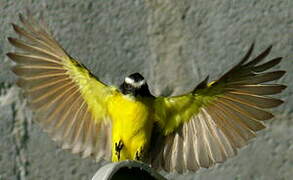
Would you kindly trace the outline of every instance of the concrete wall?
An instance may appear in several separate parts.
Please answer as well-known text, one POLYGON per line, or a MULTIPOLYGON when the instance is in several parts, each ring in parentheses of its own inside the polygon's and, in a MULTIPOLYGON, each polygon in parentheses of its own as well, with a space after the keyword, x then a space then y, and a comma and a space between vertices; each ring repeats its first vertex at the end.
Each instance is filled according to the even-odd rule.
POLYGON ((164 174, 171 179, 255 179, 259 180, 276 179, 290 179, 293 175, 293 100, 293 88, 291 81, 293 77, 293 0, 253 0, 247 1, 225 0, 220 1, 214 0, 130 0, 126 1, 108 0, 60 0, 56 1, 38 0, 0 0, 0 142, 0 180, 68 179, 85 180, 90 179, 101 164, 97 164, 88 159, 83 159, 60 149, 35 123, 31 121, 31 116, 25 105, 25 99, 14 85, 15 77, 8 69, 12 64, 4 54, 14 49, 6 41, 8 36, 15 36, 9 23, 18 22, 17 14, 28 8, 38 17, 41 12, 53 33, 67 51, 82 62, 96 75, 106 83, 118 85, 126 75, 135 72, 140 72, 148 79, 152 92, 156 94, 179 94, 189 91, 209 73, 213 79, 237 62, 243 55, 252 42, 256 42, 255 56, 271 44, 275 45, 269 58, 280 56, 285 58, 277 68, 289 71, 279 82, 289 86, 280 96, 286 101, 281 107, 273 110, 276 115, 274 119, 266 122, 268 128, 264 130, 246 147, 239 151, 238 155, 224 163, 209 169, 202 169, 195 173, 189 173, 184 175, 170 174, 164 174))

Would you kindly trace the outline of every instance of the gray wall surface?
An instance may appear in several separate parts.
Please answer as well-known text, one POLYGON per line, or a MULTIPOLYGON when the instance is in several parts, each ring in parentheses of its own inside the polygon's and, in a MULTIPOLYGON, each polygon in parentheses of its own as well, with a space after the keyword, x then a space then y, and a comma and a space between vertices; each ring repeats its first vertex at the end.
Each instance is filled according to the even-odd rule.
POLYGON ((260 180, 281 179, 288 180, 293 178, 293 100, 293 88, 292 84, 293 74, 293 0, 252 0, 248 1, 222 0, 132 0, 125 1, 109 0, 60 0, 56 1, 40 0, 0 0, 0 180, 19 180, 54 179, 89 180, 103 163, 96 163, 89 159, 83 159, 66 151, 61 150, 31 119, 31 114, 25 105, 25 99, 14 84, 16 77, 9 70, 12 64, 4 54, 14 50, 7 42, 7 36, 15 36, 9 23, 18 21, 18 13, 25 12, 26 8, 30 9, 37 18, 41 13, 55 36, 69 53, 83 63, 96 75, 105 82, 114 85, 118 85, 124 77, 134 72, 141 72, 147 79, 153 93, 157 95, 181 94, 190 90, 208 74, 214 79, 233 65, 242 57, 252 42, 256 43, 254 56, 273 43, 273 48, 269 58, 281 56, 285 58, 277 68, 287 70, 287 74, 277 83, 283 83, 289 86, 280 96, 286 103, 274 110, 275 118, 266 122, 268 128, 258 133, 257 138, 252 140, 250 144, 239 151, 238 155, 223 163, 209 169, 202 169, 194 173, 188 173, 183 175, 162 173, 170 179, 203 179, 243 180, 250 179, 260 180))

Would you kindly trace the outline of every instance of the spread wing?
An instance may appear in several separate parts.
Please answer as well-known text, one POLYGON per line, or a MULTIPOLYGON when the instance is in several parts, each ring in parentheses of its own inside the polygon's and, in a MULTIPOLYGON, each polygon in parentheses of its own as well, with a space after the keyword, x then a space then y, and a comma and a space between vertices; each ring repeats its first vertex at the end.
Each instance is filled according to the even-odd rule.
POLYGON ((43 25, 37 23, 31 17, 25 18, 20 15, 20 20, 24 28, 12 24, 15 32, 26 41, 13 38, 8 38, 9 42, 14 46, 23 52, 18 52, 8 53, 7 56, 17 64, 11 69, 19 78, 17 83, 25 92, 28 98, 28 102, 36 114, 37 120, 45 130, 49 132, 53 139, 62 143, 62 148, 71 149, 73 153, 80 153, 85 157, 93 155, 98 159, 102 158, 106 159, 110 159, 111 153, 111 122, 108 117, 106 108, 107 99, 113 92, 115 88, 109 87, 101 82, 90 73, 85 67, 69 56, 52 36, 46 30, 43 25))
POLYGON ((151 162, 153 167, 170 171, 184 172, 185 171, 195 171, 201 167, 207 168, 218 162, 222 162, 237 153, 237 149, 245 145, 249 139, 255 136, 255 132, 265 128, 262 121, 270 119, 274 116, 264 109, 276 107, 282 103, 281 100, 265 96, 280 93, 286 86, 278 84, 262 84, 267 82, 279 79, 284 75, 285 71, 263 72, 280 63, 281 58, 276 58, 259 65, 260 62, 269 54, 271 47, 249 62, 247 62, 253 50, 253 44, 243 59, 229 71, 216 81, 207 84, 208 77, 201 83, 190 93, 182 96, 172 97, 158 97, 156 101, 155 113, 155 117, 164 136, 157 145, 164 144, 159 149, 151 152, 151 162))

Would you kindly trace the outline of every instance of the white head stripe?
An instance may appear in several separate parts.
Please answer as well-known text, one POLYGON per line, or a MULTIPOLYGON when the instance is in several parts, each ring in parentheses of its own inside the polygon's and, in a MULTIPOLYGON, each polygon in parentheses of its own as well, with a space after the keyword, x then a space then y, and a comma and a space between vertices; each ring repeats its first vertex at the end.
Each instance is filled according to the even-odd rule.
POLYGON ((134 80, 128 77, 125 77, 125 82, 128 84, 133 84, 134 82, 134 80))
POLYGON ((126 83, 132 85, 134 87, 141 87, 144 83, 145 85, 145 80, 140 80, 142 81, 135 82, 134 79, 132 79, 128 77, 126 77, 125 80, 126 83))

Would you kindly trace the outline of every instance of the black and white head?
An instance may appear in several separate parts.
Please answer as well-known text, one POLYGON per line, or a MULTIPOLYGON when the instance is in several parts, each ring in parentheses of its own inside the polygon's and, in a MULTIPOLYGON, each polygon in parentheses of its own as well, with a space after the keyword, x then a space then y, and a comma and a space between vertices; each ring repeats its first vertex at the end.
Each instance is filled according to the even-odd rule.
POLYGON ((130 75, 126 77, 125 76, 124 82, 120 85, 120 89, 122 93, 126 95, 129 94, 135 96, 151 96, 150 92, 147 85, 146 81, 142 75, 138 73, 135 73, 130 75))

